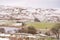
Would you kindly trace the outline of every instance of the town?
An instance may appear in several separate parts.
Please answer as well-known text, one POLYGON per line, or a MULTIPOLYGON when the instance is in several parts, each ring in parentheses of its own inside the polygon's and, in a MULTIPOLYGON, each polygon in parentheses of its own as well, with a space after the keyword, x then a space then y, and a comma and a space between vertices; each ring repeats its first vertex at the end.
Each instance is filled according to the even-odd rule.
POLYGON ((60 34, 59 36, 60 32, 59 30, 60 28, 60 22, 59 24, 60 20, 60 9, 55 9, 49 8, 51 9, 46 9, 42 8, 44 9, 40 8, 28 8, 20 7, 16 7, 8 6, 0 5, 0 40, 58 40, 56 39, 60 40, 60 36, 59 38, 60 34), (55 24, 56 26, 58 28, 55 28, 55 24))

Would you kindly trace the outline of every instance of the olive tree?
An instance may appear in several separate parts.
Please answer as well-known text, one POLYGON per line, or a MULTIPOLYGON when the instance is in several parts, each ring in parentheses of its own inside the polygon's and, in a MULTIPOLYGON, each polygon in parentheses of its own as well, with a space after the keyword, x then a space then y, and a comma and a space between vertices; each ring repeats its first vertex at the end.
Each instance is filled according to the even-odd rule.
POLYGON ((35 34, 36 34, 37 30, 32 26, 29 26, 28 29, 28 33, 35 34))
POLYGON ((37 30, 32 26, 27 26, 29 27, 23 27, 22 29, 18 30, 18 32, 23 33, 25 33, 36 34, 37 30))
POLYGON ((53 32, 56 36, 58 40, 60 40, 59 38, 60 28, 60 23, 56 23, 52 29, 51 27, 52 34, 53 32))

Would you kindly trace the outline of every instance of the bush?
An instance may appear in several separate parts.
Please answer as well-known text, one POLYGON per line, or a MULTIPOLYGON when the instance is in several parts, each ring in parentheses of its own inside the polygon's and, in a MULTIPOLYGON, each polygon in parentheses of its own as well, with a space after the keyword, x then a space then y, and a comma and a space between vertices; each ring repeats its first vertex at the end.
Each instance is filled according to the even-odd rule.
POLYGON ((35 34, 36 34, 37 30, 32 26, 29 26, 28 29, 28 33, 35 34))

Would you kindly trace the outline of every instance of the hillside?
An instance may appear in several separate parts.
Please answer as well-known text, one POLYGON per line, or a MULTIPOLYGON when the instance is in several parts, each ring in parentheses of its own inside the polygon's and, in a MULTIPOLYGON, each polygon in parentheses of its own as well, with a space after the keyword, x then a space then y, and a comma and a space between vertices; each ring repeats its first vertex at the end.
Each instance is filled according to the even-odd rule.
POLYGON ((48 8, 50 9, 38 8, 29 8, 17 7, 6 6, 0 5, 0 20, 14 20, 22 22, 35 22, 35 20, 36 18, 38 23, 39 21, 42 22, 60 22, 60 9, 56 9, 48 8))

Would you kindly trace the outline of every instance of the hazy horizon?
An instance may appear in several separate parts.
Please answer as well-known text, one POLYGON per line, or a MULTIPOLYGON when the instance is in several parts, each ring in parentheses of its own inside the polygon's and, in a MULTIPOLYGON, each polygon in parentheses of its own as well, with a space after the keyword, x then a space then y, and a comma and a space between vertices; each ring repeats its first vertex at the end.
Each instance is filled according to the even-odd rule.
POLYGON ((60 0, 0 0, 0 5, 13 6, 17 6, 26 7, 39 8, 60 8, 60 4, 59 6, 60 2, 60 0))

